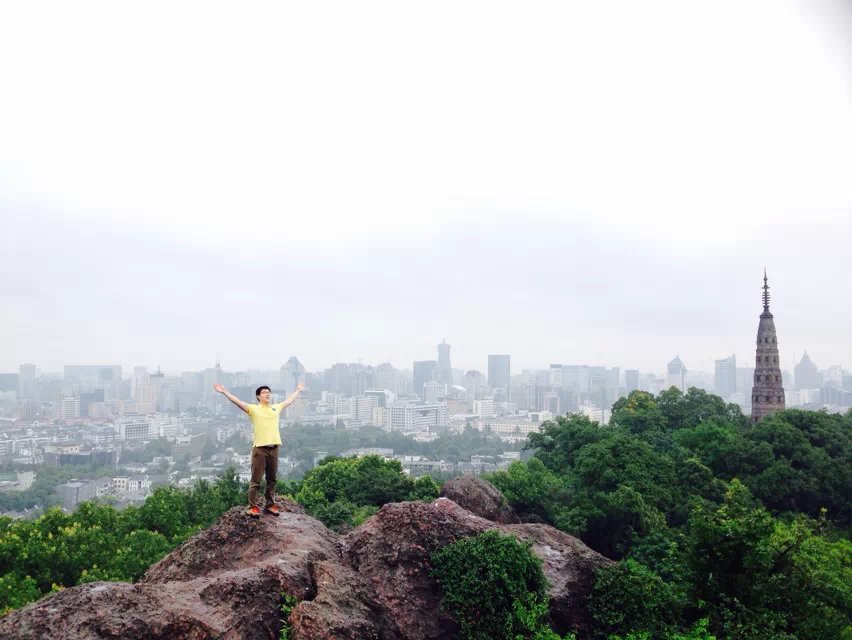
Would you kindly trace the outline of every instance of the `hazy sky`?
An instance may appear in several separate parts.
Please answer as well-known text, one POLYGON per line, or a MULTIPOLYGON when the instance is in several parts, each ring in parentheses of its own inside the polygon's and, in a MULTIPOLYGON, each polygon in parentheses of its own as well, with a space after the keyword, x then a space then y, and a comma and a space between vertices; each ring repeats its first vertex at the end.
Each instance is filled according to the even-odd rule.
POLYGON ((226 369, 277 368, 293 353, 312 371, 339 361, 390 362, 400 367, 435 356, 435 344, 447 338, 455 367, 487 369, 487 353, 511 353, 513 369, 547 367, 550 362, 597 364, 658 371, 677 353, 690 369, 712 370, 713 360, 735 352, 742 367, 752 362, 764 264, 768 269, 784 368, 806 349, 819 366, 852 365, 852 12, 850 2, 428 2, 55 2, 0 2, 0 295, 0 372, 30 361, 50 372, 67 363, 160 364, 167 373, 210 366, 218 355, 226 369))

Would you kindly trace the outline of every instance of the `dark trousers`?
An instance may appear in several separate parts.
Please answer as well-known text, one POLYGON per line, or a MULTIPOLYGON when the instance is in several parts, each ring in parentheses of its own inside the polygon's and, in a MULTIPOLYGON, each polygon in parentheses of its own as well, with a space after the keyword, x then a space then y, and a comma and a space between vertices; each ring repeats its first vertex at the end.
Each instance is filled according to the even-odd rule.
POLYGON ((265 497, 267 505, 271 505, 274 501, 275 489, 277 478, 279 448, 277 444, 269 446, 253 447, 251 463, 251 477, 248 494, 248 503, 253 506, 258 504, 260 483, 265 471, 266 485, 265 497))

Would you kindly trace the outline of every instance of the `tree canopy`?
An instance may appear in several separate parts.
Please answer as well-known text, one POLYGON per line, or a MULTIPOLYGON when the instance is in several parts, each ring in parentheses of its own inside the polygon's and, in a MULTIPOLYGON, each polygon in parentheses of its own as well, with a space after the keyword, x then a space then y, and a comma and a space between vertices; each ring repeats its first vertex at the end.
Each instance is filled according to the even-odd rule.
POLYGON ((684 394, 674 387, 656 397, 639 390, 616 402, 609 426, 601 426, 581 416, 560 416, 542 426, 541 432, 528 437, 534 457, 490 476, 525 521, 544 521, 576 535, 593 548, 621 562, 599 574, 592 600, 598 638, 668 638, 713 635, 722 638, 839 638, 851 633, 852 548, 849 541, 852 486, 852 411, 844 415, 789 409, 753 424, 737 407, 696 388, 684 394))

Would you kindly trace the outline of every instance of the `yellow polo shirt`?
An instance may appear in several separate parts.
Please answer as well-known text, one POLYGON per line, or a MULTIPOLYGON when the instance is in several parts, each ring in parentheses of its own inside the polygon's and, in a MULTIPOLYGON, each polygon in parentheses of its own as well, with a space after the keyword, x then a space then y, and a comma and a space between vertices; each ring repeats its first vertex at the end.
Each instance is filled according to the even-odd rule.
POLYGON ((253 426, 253 443, 254 447, 272 445, 278 445, 282 444, 279 428, 279 419, 281 412, 283 403, 264 405, 258 403, 248 405, 248 414, 253 426))

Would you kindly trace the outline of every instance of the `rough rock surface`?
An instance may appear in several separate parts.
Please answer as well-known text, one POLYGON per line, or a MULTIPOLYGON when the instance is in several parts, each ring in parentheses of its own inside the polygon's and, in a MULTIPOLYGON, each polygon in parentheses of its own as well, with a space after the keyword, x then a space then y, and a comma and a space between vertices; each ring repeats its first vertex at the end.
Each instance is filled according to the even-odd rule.
POLYGON ((586 628, 589 622, 584 600, 590 589, 593 569, 611 562, 574 538, 545 525, 514 524, 505 526, 482 518, 443 497, 432 503, 407 502, 385 505, 376 515, 343 538, 334 534, 292 502, 281 499, 281 518, 248 519, 238 506, 149 569, 137 584, 97 582, 63 590, 0 619, 0 640, 37 638, 76 639, 117 638, 136 640, 278 639, 281 627, 282 592, 300 599, 289 618, 292 640, 422 640, 452 637, 455 623, 440 609, 441 590, 430 574, 430 554, 444 544, 494 528, 532 542, 534 552, 542 558, 544 572, 551 584, 551 619, 557 631, 586 628))
POLYGON ((442 486, 440 495, 455 502, 460 506, 474 514, 491 521, 504 524, 519 524, 521 520, 498 489, 489 482, 478 477, 469 475, 452 478, 442 486))

